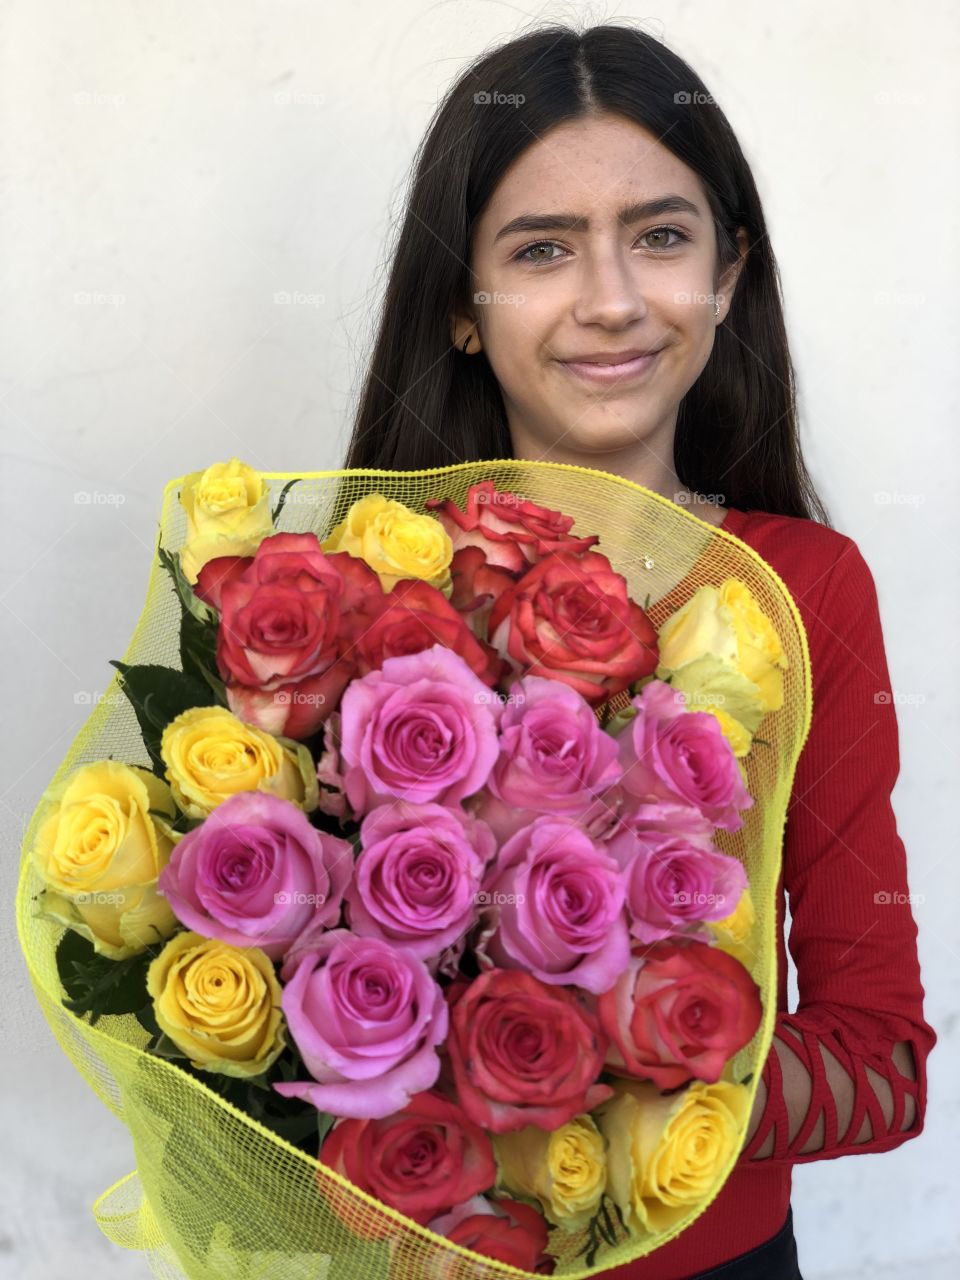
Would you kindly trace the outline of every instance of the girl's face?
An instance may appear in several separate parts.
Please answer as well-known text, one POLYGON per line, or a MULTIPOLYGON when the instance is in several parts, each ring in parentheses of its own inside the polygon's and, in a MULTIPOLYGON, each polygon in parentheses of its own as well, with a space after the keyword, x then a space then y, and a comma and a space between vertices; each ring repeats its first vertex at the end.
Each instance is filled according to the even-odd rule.
MULTIPOLYGON (((672 446, 679 403, 706 365, 717 328, 728 312, 736 268, 718 282, 716 237, 708 204, 697 176, 648 132, 622 116, 607 114, 562 124, 534 143, 509 168, 476 226, 471 247, 474 291, 472 314, 453 317, 453 340, 462 348, 465 335, 473 334, 468 352, 485 351, 502 391, 516 457, 584 461, 584 455, 604 456, 597 466, 650 473, 667 467, 672 475, 672 446), (637 353, 656 352, 651 358, 600 372, 596 362, 621 363, 637 353), (669 198, 670 205, 644 210, 636 206, 669 198), (720 316, 714 314, 714 295, 720 303, 720 316)), ((746 232, 740 229, 741 264, 746 250, 746 232)))

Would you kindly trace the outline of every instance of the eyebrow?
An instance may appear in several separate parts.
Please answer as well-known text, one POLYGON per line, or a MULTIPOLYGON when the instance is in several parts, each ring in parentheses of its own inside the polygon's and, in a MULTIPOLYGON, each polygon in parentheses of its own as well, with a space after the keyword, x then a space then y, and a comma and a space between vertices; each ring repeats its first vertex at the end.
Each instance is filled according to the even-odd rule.
MULTIPOLYGON (((584 215, 561 213, 557 214, 523 214, 509 221, 499 230, 494 238, 494 244, 504 237, 517 232, 563 231, 589 230, 589 219, 584 215)), ((686 198, 676 194, 670 194, 654 199, 632 203, 621 208, 617 214, 618 221, 627 226, 645 219, 671 213, 686 213, 700 219, 701 213, 698 207, 686 198)))

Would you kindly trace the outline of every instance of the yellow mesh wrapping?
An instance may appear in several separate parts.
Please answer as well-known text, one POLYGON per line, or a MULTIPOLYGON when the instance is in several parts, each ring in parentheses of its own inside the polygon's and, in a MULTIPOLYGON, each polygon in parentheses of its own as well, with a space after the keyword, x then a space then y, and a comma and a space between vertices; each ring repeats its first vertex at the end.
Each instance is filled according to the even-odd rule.
MULTIPOLYGON (((38 1001, 62 1047, 104 1103, 125 1123, 132 1137, 136 1170, 103 1194, 93 1208, 99 1226, 117 1245, 145 1251, 155 1274, 168 1280, 317 1280, 328 1275, 339 1280, 411 1280, 533 1275, 452 1244, 378 1202, 256 1122, 176 1065, 142 1051, 149 1035, 133 1016, 105 1016, 93 1027, 65 1009, 54 955, 63 927, 34 915, 33 898, 42 887, 29 857, 40 811, 38 804, 24 838, 17 901, 18 934, 38 1001), (401 1239, 395 1250, 368 1238, 385 1224, 401 1239), (337 1195, 338 1214, 327 1205, 330 1195, 337 1195)), ((279 521, 282 530, 326 534, 357 498, 377 491, 422 513, 427 496, 450 498, 463 507, 469 486, 483 479, 575 518, 574 534, 601 536, 597 548, 626 580, 632 599, 644 604, 657 627, 700 586, 734 576, 744 581, 779 633, 787 660, 783 709, 765 716, 759 734, 769 745, 755 745, 744 763, 754 803, 738 832, 717 831, 716 846, 745 862, 757 915, 749 967, 762 992, 764 1014, 756 1037, 732 1060, 733 1079, 748 1076, 751 1103, 771 1043, 776 1012, 776 894, 786 811, 797 759, 809 730, 812 705, 807 639, 795 603, 778 575, 747 545, 659 495, 607 472, 554 463, 496 459, 416 472, 369 470, 264 474, 275 499, 285 482, 296 478, 279 521)), ((54 783, 80 765, 109 756, 150 767, 134 715, 115 677, 61 762, 54 783)), ((580 1256, 587 1234, 551 1229, 549 1250, 558 1258, 555 1275, 587 1277, 644 1256, 681 1233, 713 1201, 736 1162, 732 1157, 707 1199, 669 1231, 632 1241, 621 1231, 616 1248, 602 1247, 592 1268, 580 1256)), ((145 605, 123 661, 178 666, 179 605, 166 573, 155 556, 145 605)), ((164 489, 159 543, 178 551, 187 534, 178 477, 164 489)), ((617 708, 630 702, 626 692, 612 702, 617 708)))

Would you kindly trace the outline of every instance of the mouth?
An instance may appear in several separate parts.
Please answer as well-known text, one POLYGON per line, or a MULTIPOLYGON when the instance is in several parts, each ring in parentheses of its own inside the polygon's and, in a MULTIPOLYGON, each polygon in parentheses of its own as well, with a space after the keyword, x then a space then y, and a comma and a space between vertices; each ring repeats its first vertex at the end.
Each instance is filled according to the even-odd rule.
POLYGON ((664 348, 661 348, 646 354, 630 358, 620 362, 613 363, 594 361, 558 361, 560 366, 579 379, 597 385, 618 385, 623 382, 632 382, 644 376, 656 363, 664 348))

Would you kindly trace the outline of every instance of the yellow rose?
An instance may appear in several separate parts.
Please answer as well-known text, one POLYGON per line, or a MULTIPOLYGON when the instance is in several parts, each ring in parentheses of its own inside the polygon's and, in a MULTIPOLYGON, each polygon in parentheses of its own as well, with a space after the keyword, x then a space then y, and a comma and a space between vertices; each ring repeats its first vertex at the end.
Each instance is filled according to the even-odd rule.
POLYGON ((687 603, 668 618, 658 632, 659 662, 655 675, 688 693, 725 695, 714 699, 735 719, 739 720, 752 734, 764 713, 777 710, 783 705, 783 672, 789 664, 775 628, 743 581, 727 577, 719 588, 708 584, 698 589, 687 603))
POLYGON ((761 689, 732 666, 712 656, 707 655, 687 663, 671 674, 670 685, 683 693, 688 710, 709 712, 715 716, 737 757, 743 757, 749 752, 753 736, 765 713, 761 689))
POLYGON ((554 1131, 546 1131, 536 1126, 528 1126, 516 1131, 492 1136, 498 1165, 498 1186, 509 1194, 537 1200, 550 1220, 568 1230, 576 1230, 586 1226, 597 1210, 606 1187, 607 1173, 604 1141, 591 1115, 581 1114, 554 1131))
POLYGON ((783 672, 789 665, 777 631, 746 585, 737 579, 727 578, 721 588, 721 603, 730 612, 738 641, 740 671, 761 689, 765 710, 773 712, 783 706, 783 672))
POLYGON ((187 930, 175 935, 150 964, 147 973, 147 987, 159 1027, 197 1068, 237 1077, 254 1077, 267 1070, 286 1046, 281 1005, 281 989, 271 961, 259 947, 237 947, 187 930))
POLYGON ((723 1081, 710 1084, 695 1080, 681 1093, 663 1096, 652 1083, 622 1080, 615 1085, 616 1095, 594 1112, 601 1133, 607 1139, 608 1191, 619 1207, 628 1228, 633 1236, 668 1230, 709 1197, 727 1163, 735 1157, 745 1136, 750 1112, 748 1087, 723 1081))
POLYGON ((353 503, 343 521, 332 530, 321 546, 325 553, 346 552, 365 561, 379 576, 384 592, 390 591, 397 581, 408 578, 424 580, 448 596, 453 591, 450 567, 453 556, 453 544, 442 524, 431 516, 417 514, 400 502, 389 500, 382 494, 373 493, 353 503))
POLYGON ((180 553, 181 565, 188 582, 194 584, 204 564, 219 556, 252 556, 263 539, 274 531, 269 502, 269 488, 256 470, 235 458, 227 462, 216 463, 202 471, 194 472, 185 477, 180 493, 180 500, 187 517, 187 541, 180 553))
POLYGON ((308 749, 303 744, 273 736, 240 720, 229 710, 220 706, 190 708, 172 720, 162 732, 160 751, 173 795, 180 808, 190 817, 203 818, 227 798, 238 792, 260 790, 291 801, 306 812, 316 808, 319 791, 315 768, 308 749))
POLYGON ((124 959, 142 952, 147 946, 170 936, 178 924, 166 899, 157 892, 156 882, 178 838, 163 819, 151 816, 149 809, 164 811, 173 822, 176 810, 170 788, 147 769, 106 760, 81 766, 64 781, 44 794, 50 808, 42 819, 32 851, 32 860, 45 886, 40 898, 40 913, 70 927, 91 941, 96 951, 114 960, 124 959))
POLYGON ((719 948, 732 955, 749 969, 756 957, 755 950, 751 945, 752 935, 756 920, 755 909, 749 889, 745 889, 732 913, 723 919, 707 922, 719 948))

